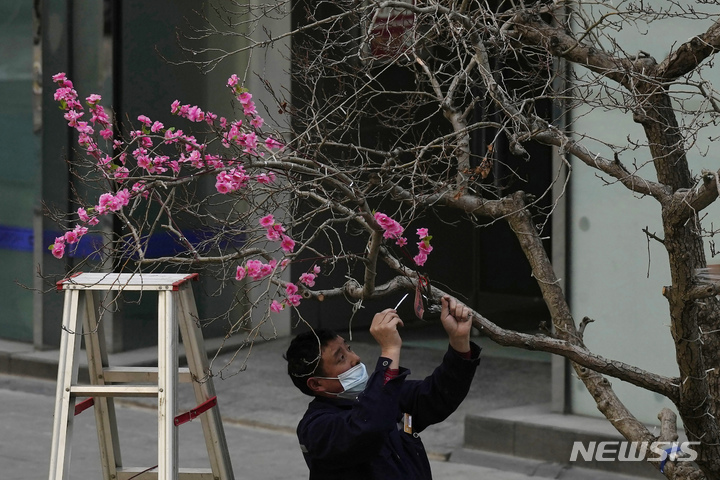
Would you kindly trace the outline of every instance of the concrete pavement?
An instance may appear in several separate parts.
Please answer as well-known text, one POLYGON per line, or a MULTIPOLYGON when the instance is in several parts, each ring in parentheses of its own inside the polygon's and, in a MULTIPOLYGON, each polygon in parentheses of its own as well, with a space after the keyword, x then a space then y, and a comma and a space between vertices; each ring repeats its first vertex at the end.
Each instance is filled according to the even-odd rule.
MULTIPOLYGON (((309 400, 295 388, 287 377, 283 354, 291 339, 280 339, 256 344, 250 349, 224 351, 213 358, 214 383, 235 473, 237 479, 274 479, 307 478, 307 472, 294 432, 309 400)), ((496 347, 482 339, 477 339, 484 347, 483 359, 469 395, 459 410, 443 423, 425 430, 422 437, 430 456, 435 478, 505 480, 536 478, 620 480, 632 477, 537 459, 524 458, 465 448, 465 417, 527 406, 529 411, 549 402, 550 363, 545 355, 496 347)), ((34 352, 20 344, 0 341, 0 367, 12 375, 0 374, 0 404, 5 412, 0 450, 1 477, 11 479, 47 478, 49 461, 55 386, 53 380, 37 378, 57 370, 57 352, 34 352)), ((153 399, 116 399, 123 465, 151 466, 156 464, 156 409, 153 399)), ((94 417, 89 410, 76 418, 72 444, 71 478, 100 478, 94 417)), ((423 378, 439 363, 447 344, 441 336, 406 332, 401 362, 412 370, 411 378, 423 378)), ((199 421, 179 426, 181 467, 206 467, 207 459, 199 421)), ((148 364, 156 358, 152 348, 110 356, 110 365, 148 364)), ((357 333, 352 346, 367 365, 373 365, 380 350, 366 334, 357 333)), ((190 386, 179 391, 179 412, 195 407, 190 386)), ((547 414, 541 408, 538 414, 547 419, 547 414)))

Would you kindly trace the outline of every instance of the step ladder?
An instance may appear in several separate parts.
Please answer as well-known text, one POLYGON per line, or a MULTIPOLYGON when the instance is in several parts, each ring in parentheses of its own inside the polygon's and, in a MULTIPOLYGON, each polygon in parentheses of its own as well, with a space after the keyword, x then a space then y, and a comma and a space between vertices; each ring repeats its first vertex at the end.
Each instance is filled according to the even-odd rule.
POLYGON ((160 480, 230 480, 234 478, 213 384, 206 353, 190 280, 197 280, 197 275, 159 274, 80 273, 57 283, 58 290, 64 290, 64 304, 49 479, 54 480, 68 480, 73 420, 74 416, 90 406, 94 408, 103 476, 105 480, 155 479, 160 480), (158 291, 158 368, 109 366, 102 321, 98 321, 98 291, 104 291, 109 301, 120 291, 158 291), (122 466, 114 404, 114 397, 157 397, 158 413, 158 465, 154 467, 126 467, 122 466), (200 417, 210 462, 210 469, 178 469, 178 426, 196 416, 200 417), (181 415, 176 413, 177 387, 180 381, 192 383, 198 407, 181 415), (89 385, 78 385, 78 376, 81 338, 84 342, 88 361, 89 385), (183 340, 188 368, 178 368, 178 326, 183 340), (79 398, 87 399, 76 404, 79 398))

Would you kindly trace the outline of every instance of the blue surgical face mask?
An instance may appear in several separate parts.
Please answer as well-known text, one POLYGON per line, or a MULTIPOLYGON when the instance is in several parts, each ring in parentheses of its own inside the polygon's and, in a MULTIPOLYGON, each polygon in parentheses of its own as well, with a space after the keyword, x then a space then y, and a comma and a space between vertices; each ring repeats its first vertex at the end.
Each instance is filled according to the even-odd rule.
POLYGON ((363 363, 360 363, 355 366, 340 374, 336 377, 314 377, 321 379, 335 379, 339 380, 344 390, 338 393, 332 392, 325 392, 325 393, 342 398, 356 399, 359 394, 364 390, 368 380, 368 375, 366 367, 363 363))

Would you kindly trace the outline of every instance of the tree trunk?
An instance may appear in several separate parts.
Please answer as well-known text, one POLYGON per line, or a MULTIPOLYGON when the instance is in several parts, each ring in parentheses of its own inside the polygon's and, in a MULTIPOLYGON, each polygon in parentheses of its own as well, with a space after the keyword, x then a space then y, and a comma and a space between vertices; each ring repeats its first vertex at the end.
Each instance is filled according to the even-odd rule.
MULTIPOLYGON (((718 391, 716 374, 712 375, 712 383, 708 376, 708 366, 717 365, 717 341, 701 336, 705 332, 717 329, 717 307, 704 306, 689 297, 688 292, 694 285, 695 269, 707 266, 697 215, 688 216, 675 213, 682 211, 674 202, 676 197, 670 196, 671 201, 662 204, 662 217, 664 233, 664 243, 668 256, 672 282, 671 287, 665 289, 665 295, 668 300, 671 320, 671 332, 676 346, 676 358, 681 373, 680 398, 677 406, 689 440, 702 442, 698 449, 698 465, 709 478, 720 478, 720 433, 716 420, 718 391), (708 344, 702 344, 707 338, 708 344)), ((671 189, 673 193, 681 189, 691 189, 693 182, 684 149, 684 143, 667 90, 656 84, 646 83, 639 86, 637 98, 641 99, 635 112, 635 120, 641 124, 645 131, 659 182, 671 189)), ((713 298, 709 303, 717 304, 713 298)))

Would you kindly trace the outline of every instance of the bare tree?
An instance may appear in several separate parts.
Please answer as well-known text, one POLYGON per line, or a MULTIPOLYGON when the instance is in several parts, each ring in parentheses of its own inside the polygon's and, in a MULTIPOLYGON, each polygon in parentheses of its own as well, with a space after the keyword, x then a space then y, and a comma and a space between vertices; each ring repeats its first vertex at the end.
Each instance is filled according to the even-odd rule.
MULTIPOLYGON (((663 474, 674 479, 720 478, 720 393, 715 375, 720 355, 718 295, 720 284, 699 274, 707 271, 702 212, 719 197, 718 171, 692 175, 687 157, 701 135, 713 135, 719 112, 717 93, 706 77, 720 42, 717 2, 454 0, 276 2, 264 4, 225 3, 181 41, 192 62, 209 71, 226 58, 279 47, 281 41, 291 37, 292 90, 261 77, 276 104, 266 106, 265 125, 248 125, 254 114, 241 84, 251 71, 230 82, 243 126, 177 105, 177 112, 195 123, 194 139, 153 123, 128 128, 126 141, 108 162, 97 152, 88 157, 112 193, 134 184, 125 205, 112 205, 123 229, 104 244, 120 268, 147 270, 158 268, 213 268, 217 276, 261 291, 255 298, 275 301, 263 319, 271 323, 273 310, 296 307, 300 300, 344 298, 353 303, 423 288, 416 246, 408 247, 398 226, 421 225, 428 214, 448 209, 462 212, 469 228, 482 228, 491 222, 506 222, 515 234, 550 313, 553 333, 532 335, 506 330, 476 312, 474 324, 499 344, 545 351, 566 357, 604 415, 628 441, 676 441, 675 415, 667 409, 660 413, 663 430, 657 438, 619 400, 605 376, 611 376, 666 397, 676 406, 689 439, 699 442, 697 462, 667 463, 663 474), (593 354, 582 341, 587 319, 575 319, 543 242, 544 230, 570 175, 572 165, 597 171, 599 177, 624 186, 629 200, 638 195, 654 199, 661 208, 662 236, 645 233, 667 251, 672 283, 664 289, 680 376, 673 379, 593 354), (679 44, 667 44, 668 55, 660 60, 617 43, 619 30, 692 19, 699 27, 697 35, 679 44), (574 129, 573 115, 580 107, 621 111, 642 127, 645 136, 620 144, 574 129), (558 165, 550 181, 531 196, 521 188, 535 166, 552 161, 536 147, 551 146, 558 165), (176 255, 153 257, 147 251, 147 239, 158 229, 167 232, 179 246, 176 255), (247 46, 234 51, 201 47, 208 36, 246 36, 247 46), (279 32, 261 28, 265 19, 293 15, 291 32, 279 32), (288 260, 307 272, 302 282, 279 277, 288 260), (320 289, 314 281, 333 271, 341 271, 344 281, 320 289), (205 232, 192 240, 182 232, 189 226, 205 232), (218 187, 208 195, 201 185, 209 181, 218 187), (290 131, 271 131, 288 122, 290 131)), ((234 327, 258 334, 243 316, 234 327)), ((421 232, 419 246, 427 252, 431 238, 421 232)), ((445 293, 434 285, 427 294, 433 300, 445 293)))

